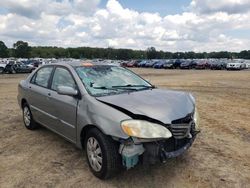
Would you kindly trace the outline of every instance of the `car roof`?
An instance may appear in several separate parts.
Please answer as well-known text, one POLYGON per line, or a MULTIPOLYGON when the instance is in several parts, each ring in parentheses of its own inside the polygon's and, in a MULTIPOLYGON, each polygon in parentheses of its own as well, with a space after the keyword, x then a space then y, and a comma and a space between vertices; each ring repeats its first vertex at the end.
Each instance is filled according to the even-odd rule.
POLYGON ((119 66, 119 64, 113 63, 109 63, 104 61, 100 61, 84 60, 73 60, 69 61, 64 61, 52 63, 54 65, 69 65, 73 67, 86 66, 119 66))

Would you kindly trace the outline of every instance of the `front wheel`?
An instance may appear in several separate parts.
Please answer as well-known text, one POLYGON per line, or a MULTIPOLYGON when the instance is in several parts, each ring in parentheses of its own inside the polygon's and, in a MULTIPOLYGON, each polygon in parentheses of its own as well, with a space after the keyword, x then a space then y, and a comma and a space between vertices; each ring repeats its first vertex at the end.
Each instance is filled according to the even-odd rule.
POLYGON ((114 142, 111 138, 107 136, 97 129, 93 128, 88 131, 85 140, 84 145, 85 147, 87 160, 90 168, 93 174, 97 177, 101 179, 106 179, 111 177, 115 175, 120 171, 121 167, 121 158, 118 152, 119 147, 118 143, 114 142))
POLYGON ((27 129, 32 130, 36 129, 39 126, 36 123, 33 119, 33 117, 29 107, 27 103, 26 102, 23 106, 23 120, 24 124, 27 129))

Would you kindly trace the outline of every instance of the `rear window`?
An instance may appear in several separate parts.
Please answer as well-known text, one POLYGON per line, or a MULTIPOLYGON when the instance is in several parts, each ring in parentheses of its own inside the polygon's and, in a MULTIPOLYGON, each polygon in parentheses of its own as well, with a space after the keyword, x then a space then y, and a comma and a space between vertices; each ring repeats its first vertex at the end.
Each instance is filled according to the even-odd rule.
POLYGON ((36 72, 36 73, 33 77, 31 81, 32 83, 42 87, 46 87, 47 88, 48 86, 51 73, 52 73, 53 67, 49 66, 51 67, 46 67, 42 68, 36 72))

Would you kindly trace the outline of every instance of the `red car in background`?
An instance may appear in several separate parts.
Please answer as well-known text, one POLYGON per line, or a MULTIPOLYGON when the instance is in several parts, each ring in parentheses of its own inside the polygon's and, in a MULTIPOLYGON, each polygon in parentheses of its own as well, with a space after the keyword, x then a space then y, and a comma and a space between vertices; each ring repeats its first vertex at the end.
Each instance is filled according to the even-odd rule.
POLYGON ((132 60, 127 62, 126 61, 125 67, 138 67, 138 64, 142 61, 140 60, 132 60))
POLYGON ((195 69, 206 69, 210 68, 210 64, 209 64, 208 60, 199 60, 201 61, 197 61, 197 63, 195 67, 195 69))
POLYGON ((126 65, 126 67, 134 67, 136 62, 135 60, 131 60, 133 61, 129 61, 126 65))
POLYGON ((129 62, 126 61, 122 61, 120 64, 121 67, 127 67, 127 63, 129 62))

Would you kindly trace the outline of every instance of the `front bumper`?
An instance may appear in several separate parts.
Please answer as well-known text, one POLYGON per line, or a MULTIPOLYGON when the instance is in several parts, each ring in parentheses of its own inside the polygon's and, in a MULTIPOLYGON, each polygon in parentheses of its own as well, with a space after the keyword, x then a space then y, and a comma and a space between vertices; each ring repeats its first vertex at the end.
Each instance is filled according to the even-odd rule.
POLYGON ((161 149, 159 156, 160 154, 160 158, 162 162, 168 158, 172 158, 177 157, 182 154, 190 148, 194 141, 196 136, 192 137, 194 138, 189 139, 189 140, 185 145, 178 149, 174 151, 165 151, 163 147, 159 149, 161 149))
POLYGON ((155 142, 147 143, 144 144, 145 151, 142 156, 143 158, 143 163, 146 164, 153 164, 161 162, 163 163, 167 161, 166 160, 170 158, 174 158, 179 156, 186 152, 192 145, 196 137, 196 136, 199 132, 200 131, 196 131, 192 133, 192 138, 178 139, 171 138, 171 139, 164 141, 155 142))
POLYGON ((240 67, 227 67, 227 70, 240 70, 242 68, 240 67))
POLYGON ((184 65, 179 67, 182 69, 189 69, 190 66, 188 65, 184 65))

